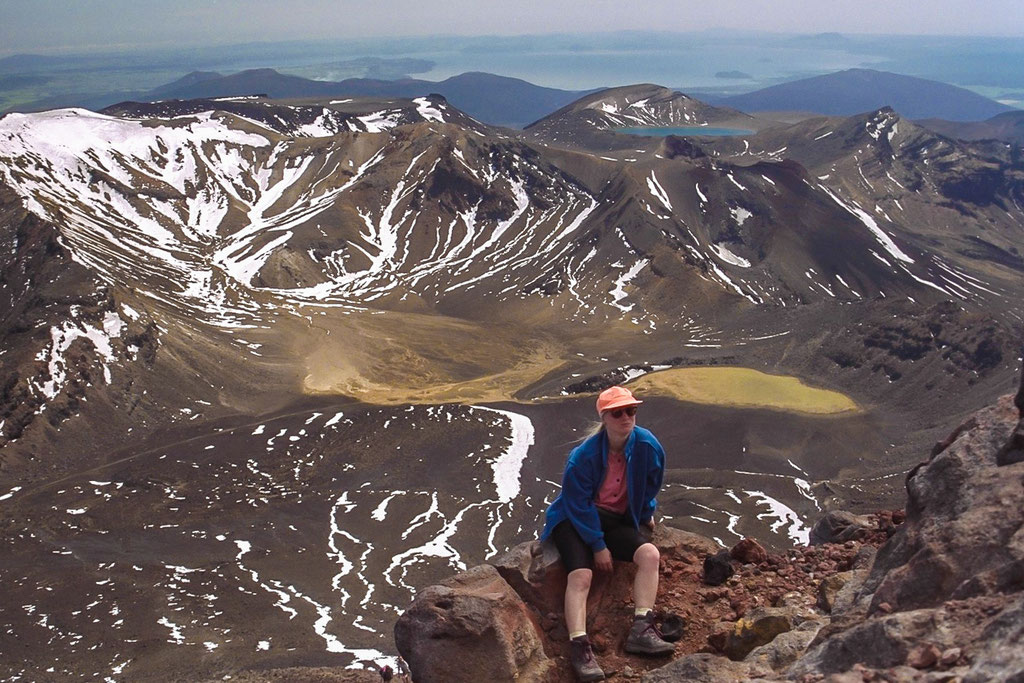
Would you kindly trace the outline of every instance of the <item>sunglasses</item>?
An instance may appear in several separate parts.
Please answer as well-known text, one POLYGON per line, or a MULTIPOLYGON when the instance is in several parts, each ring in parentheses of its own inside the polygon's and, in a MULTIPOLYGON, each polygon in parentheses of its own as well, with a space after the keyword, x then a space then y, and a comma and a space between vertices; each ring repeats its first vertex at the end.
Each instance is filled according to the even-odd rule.
POLYGON ((618 419, 622 417, 624 413, 631 417, 635 416, 637 412, 637 406, 634 405, 607 411, 613 418, 618 419))

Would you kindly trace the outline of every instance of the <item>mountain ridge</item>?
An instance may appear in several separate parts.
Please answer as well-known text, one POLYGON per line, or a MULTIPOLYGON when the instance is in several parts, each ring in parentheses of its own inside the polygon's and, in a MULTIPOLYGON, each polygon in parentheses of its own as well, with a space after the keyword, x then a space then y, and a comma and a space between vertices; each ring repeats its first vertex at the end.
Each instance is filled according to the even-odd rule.
POLYGON ((581 93, 537 86, 520 79, 479 72, 466 72, 437 82, 408 78, 391 81, 366 78, 354 78, 336 82, 318 81, 282 74, 273 69, 253 69, 229 75, 205 78, 174 87, 170 84, 154 89, 150 94, 165 99, 189 99, 249 95, 261 93, 277 99, 328 96, 414 97, 436 93, 445 96, 452 104, 478 119, 496 125, 522 125, 578 97, 581 93))

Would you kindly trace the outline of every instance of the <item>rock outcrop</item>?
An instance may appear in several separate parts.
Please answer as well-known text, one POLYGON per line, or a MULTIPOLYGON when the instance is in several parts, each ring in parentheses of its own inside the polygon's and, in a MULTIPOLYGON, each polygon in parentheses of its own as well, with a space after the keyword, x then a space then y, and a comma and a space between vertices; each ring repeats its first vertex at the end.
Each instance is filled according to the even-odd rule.
POLYGON ((1022 408, 1008 396, 980 411, 953 432, 955 437, 907 475, 907 523, 883 546, 848 604, 832 606, 831 623, 821 631, 809 650, 787 673, 792 677, 836 674, 859 666, 896 679, 922 670, 939 669, 964 681, 1024 680, 1024 462, 999 461, 1020 430, 1022 408))
POLYGON ((395 625, 395 643, 408 663, 414 680, 419 683, 471 681, 540 680, 545 677, 551 664, 543 651, 539 635, 523 602, 491 565, 479 565, 421 592, 395 625))
POLYGON ((836 510, 827 513, 815 523, 810 532, 810 544, 815 545, 826 543, 841 543, 851 540, 858 540, 867 535, 873 526, 870 519, 865 516, 854 514, 846 511, 836 510))
MULTIPOLYGON (((644 681, 813 681, 1024 680, 1024 459, 1016 456, 1024 442, 1024 380, 1020 391, 971 416, 907 475, 907 510, 873 515, 829 514, 815 526, 816 545, 775 556, 747 538, 730 551, 703 537, 661 526, 653 539, 662 551, 661 607, 676 610, 684 631, 673 661, 666 664, 632 658, 621 650, 629 614, 632 565, 618 565, 612 577, 598 575, 591 592, 588 628, 604 670, 644 681), (714 566, 721 584, 709 587, 702 567, 714 566)), ((491 565, 474 568, 440 585, 424 590, 396 626, 396 641, 416 680, 569 680, 561 606, 565 574, 554 550, 534 542, 520 545, 491 565), (459 652, 459 672, 452 672, 450 652, 459 652)))

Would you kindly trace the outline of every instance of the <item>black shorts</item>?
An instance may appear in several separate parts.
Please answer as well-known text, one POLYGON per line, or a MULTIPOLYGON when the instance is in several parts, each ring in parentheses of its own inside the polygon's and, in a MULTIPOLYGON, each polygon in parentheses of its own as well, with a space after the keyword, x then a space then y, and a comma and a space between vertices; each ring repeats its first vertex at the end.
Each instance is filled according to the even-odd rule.
MULTIPOLYGON (((621 515, 598 508, 597 509, 606 545, 615 560, 632 562, 635 552, 641 545, 650 542, 650 530, 642 524, 639 530, 635 527, 629 514, 621 515)), ((593 568, 593 552, 580 536, 570 520, 564 520, 553 529, 552 538, 558 550, 567 572, 583 568, 593 568)))

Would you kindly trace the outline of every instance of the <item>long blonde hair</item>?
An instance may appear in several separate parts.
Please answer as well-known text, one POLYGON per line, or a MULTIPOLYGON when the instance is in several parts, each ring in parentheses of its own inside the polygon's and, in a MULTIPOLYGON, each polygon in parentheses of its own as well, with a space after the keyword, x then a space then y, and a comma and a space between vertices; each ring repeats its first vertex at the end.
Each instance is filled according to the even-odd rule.
POLYGON ((605 426, 603 420, 600 421, 596 421, 590 422, 585 430, 584 430, 582 438, 578 439, 577 443, 581 443, 605 430, 605 426))

